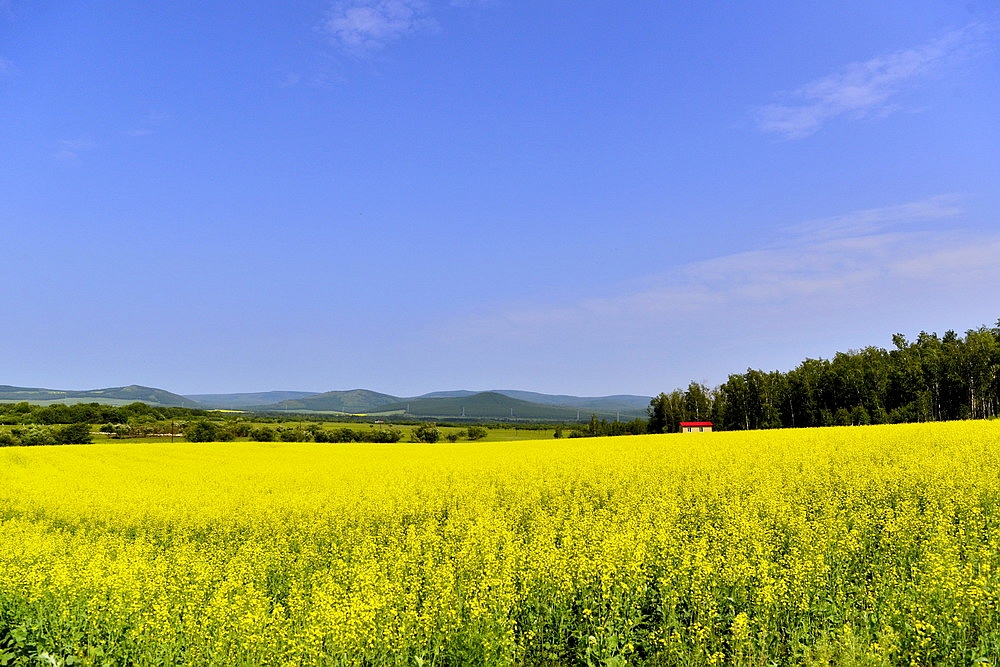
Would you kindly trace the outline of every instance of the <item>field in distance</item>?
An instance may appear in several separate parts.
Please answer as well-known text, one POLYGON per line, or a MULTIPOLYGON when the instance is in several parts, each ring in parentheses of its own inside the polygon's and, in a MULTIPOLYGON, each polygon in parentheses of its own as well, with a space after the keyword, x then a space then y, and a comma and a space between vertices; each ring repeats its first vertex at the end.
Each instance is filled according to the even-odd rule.
POLYGON ((115 444, 0 448, 0 662, 114 664, 397 665, 958 664, 996 663, 1000 649, 1000 421, 487 443, 320 446, 314 443, 115 444))

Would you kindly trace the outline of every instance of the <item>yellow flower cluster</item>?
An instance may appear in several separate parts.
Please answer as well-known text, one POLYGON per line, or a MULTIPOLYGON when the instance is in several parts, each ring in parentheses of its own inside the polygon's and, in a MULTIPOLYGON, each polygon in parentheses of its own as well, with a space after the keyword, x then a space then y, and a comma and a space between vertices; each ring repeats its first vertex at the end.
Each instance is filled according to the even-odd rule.
POLYGON ((0 664, 243 664, 249 665, 866 664, 963 665, 1000 660, 1000 421, 449 445, 339 445, 251 443, 74 446, 0 449, 0 664))

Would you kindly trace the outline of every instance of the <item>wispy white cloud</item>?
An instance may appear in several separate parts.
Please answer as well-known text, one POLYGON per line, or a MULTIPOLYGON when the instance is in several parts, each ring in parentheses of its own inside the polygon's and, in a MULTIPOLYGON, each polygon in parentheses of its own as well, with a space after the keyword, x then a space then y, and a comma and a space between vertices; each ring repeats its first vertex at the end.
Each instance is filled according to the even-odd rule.
POLYGON ((135 125, 124 132, 125 136, 136 137, 141 137, 150 135, 154 133, 168 116, 163 113, 154 111, 146 114, 142 120, 135 125))
POLYGON ((437 23, 430 15, 427 6, 420 0, 342 0, 333 5, 323 25, 323 29, 343 52, 355 57, 366 57, 382 49, 389 44, 405 36, 424 30, 437 28, 437 23))
POLYGON ((80 138, 75 139, 63 140, 59 142, 57 149, 53 154, 54 159, 67 164, 76 164, 80 162, 81 155, 95 148, 98 145, 90 139, 80 138))
POLYGON ((465 8, 483 8, 494 7, 500 4, 500 0, 451 0, 450 4, 454 7, 465 8))
POLYGON ((931 221, 939 221, 957 216, 962 212, 958 197, 953 195, 943 195, 901 205, 875 208, 856 211, 841 215, 808 221, 786 228, 785 238, 798 243, 864 236, 881 232, 899 225, 911 227, 931 221))
MULTIPOLYGON (((624 355, 637 361, 660 358, 660 350, 671 350, 669 358, 678 372, 703 374, 707 367, 721 366, 734 370, 753 361, 748 346, 753 339, 756 351, 771 346, 774 359, 790 353, 786 350, 837 331, 846 336, 871 329, 886 337, 904 320, 921 320, 915 326, 932 326, 948 312, 973 312, 992 302, 1000 291, 1000 233, 975 233, 963 225, 967 216, 957 197, 941 196, 893 206, 856 211, 829 218, 805 222, 778 233, 769 245, 723 256, 693 261, 647 279, 645 288, 608 297, 584 299, 572 302, 501 307, 450 323, 440 335, 457 346, 544 350, 554 355, 582 340, 631 350, 624 355), (729 360, 708 361, 704 356, 734 347, 729 360)), ((878 338, 864 344, 879 344, 878 338)))
POLYGON ((815 133, 825 122, 842 117, 854 120, 884 117, 901 108, 895 99, 903 91, 931 73, 948 67, 981 46, 994 27, 990 24, 977 22, 916 47, 879 56, 867 61, 849 64, 840 71, 810 82, 791 92, 789 103, 764 105, 756 110, 757 125, 761 131, 778 134, 788 139, 800 139, 815 133))
POLYGON ((5 77, 13 74, 15 70, 13 62, 0 56, 0 77, 5 77))

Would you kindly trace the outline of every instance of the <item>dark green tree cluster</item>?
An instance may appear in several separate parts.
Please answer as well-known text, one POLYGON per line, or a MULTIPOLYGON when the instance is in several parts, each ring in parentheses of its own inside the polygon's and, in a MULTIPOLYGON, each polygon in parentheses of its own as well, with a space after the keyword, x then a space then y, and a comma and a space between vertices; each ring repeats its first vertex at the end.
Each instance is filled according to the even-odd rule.
POLYGON ((207 416, 206 411, 176 407, 153 407, 141 402, 137 402, 122 406, 115 406, 96 403, 56 404, 45 406, 36 405, 24 402, 9 404, 0 404, 0 424, 13 425, 41 424, 46 425, 83 423, 90 424, 127 424, 130 420, 143 419, 158 421, 168 421, 174 419, 188 419, 207 416))
POLYGON ((80 444, 90 444, 92 440, 89 423, 73 423, 64 426, 52 427, 33 424, 22 427, 16 427, 8 431, 0 432, 0 447, 7 446, 28 446, 51 445, 80 444))
MULTIPOLYGON (((598 419, 596 415, 591 415, 589 423, 581 428, 576 428, 570 431, 568 437, 572 438, 629 435, 638 435, 645 434, 648 429, 648 421, 637 418, 627 422, 598 419)), ((562 437, 562 428, 556 430, 555 437, 562 437)))
POLYGON ((475 441, 484 438, 488 434, 488 430, 484 427, 473 425, 467 428, 449 432, 445 437, 450 442, 455 443, 464 438, 470 441, 475 441))
POLYGON ((913 342, 901 334, 893 335, 893 350, 872 347, 837 354, 831 359, 807 359, 789 372, 748 370, 744 373, 730 375, 725 383, 712 391, 693 382, 687 390, 657 396, 650 403, 650 432, 673 432, 681 421, 711 420, 720 429, 734 430, 934 421, 993 418, 1000 414, 1000 320, 996 327, 968 330, 963 337, 950 330, 943 335, 921 332, 913 342))
POLYGON ((488 434, 488 429, 484 427, 475 425, 470 425, 465 431, 465 436, 468 440, 473 441, 479 440, 486 437, 488 434))
POLYGON ((702 384, 691 382, 687 390, 676 390, 668 394, 662 393, 652 399, 649 409, 648 433, 669 433, 678 432, 680 421, 715 421, 718 417, 716 413, 716 391, 710 390, 702 384))
POLYGON ((441 436, 439 429, 434 424, 428 423, 426 424, 422 424, 414 428, 411 433, 411 436, 414 442, 436 443, 440 438, 441 436))
POLYGON ((314 442, 344 443, 357 442, 380 443, 384 444, 397 442, 402 439, 403 433, 399 428, 381 426, 379 427, 371 427, 366 430, 360 430, 344 427, 315 433, 314 442))
POLYGON ((280 426, 276 428, 265 426, 250 429, 247 435, 250 440, 262 442, 280 441, 285 442, 348 443, 354 442, 389 443, 399 442, 403 435, 401 430, 393 427, 371 427, 366 430, 359 430, 346 427, 331 429, 323 429, 318 425, 312 424, 303 428, 297 427, 280 426))

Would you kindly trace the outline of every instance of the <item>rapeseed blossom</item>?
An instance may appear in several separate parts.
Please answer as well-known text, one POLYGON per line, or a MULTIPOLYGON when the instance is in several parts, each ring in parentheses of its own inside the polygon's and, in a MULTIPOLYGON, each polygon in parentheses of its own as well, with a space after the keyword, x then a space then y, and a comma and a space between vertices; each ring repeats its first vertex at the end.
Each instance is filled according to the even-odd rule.
POLYGON ((342 445, 251 443, 68 446, 0 449, 0 664, 30 664, 47 655, 58 664, 454 665, 653 664, 968 664, 1000 658, 1000 422, 958 423, 450 445, 342 445))

